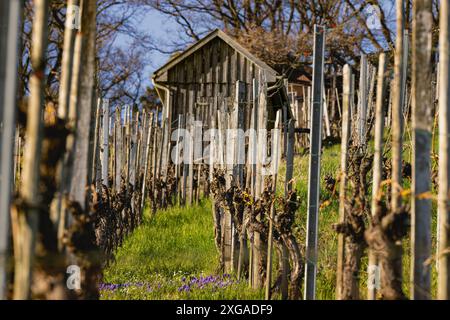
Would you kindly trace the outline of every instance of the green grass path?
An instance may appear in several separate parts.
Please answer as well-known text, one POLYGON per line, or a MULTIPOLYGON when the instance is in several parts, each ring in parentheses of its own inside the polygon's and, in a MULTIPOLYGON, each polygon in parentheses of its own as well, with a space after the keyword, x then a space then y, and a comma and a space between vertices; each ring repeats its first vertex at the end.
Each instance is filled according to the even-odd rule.
POLYGON ((199 204, 190 208, 176 207, 157 212, 153 218, 146 214, 144 223, 125 239, 124 243, 116 252, 114 262, 105 269, 103 283, 101 287, 101 299, 257 299, 262 298, 262 292, 249 289, 245 281, 239 282, 230 275, 217 274, 218 255, 214 242, 214 233, 210 201, 204 201, 199 204))

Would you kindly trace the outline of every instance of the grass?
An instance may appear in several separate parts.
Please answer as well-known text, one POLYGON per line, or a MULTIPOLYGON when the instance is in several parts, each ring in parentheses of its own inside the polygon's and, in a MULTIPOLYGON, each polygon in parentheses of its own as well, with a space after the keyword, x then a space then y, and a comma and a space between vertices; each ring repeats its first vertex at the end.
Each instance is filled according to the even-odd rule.
POLYGON ((213 224, 210 201, 203 201, 199 204, 190 208, 176 207, 163 211, 158 211, 154 217, 150 217, 147 210, 144 223, 126 238, 122 246, 117 250, 114 262, 104 270, 104 278, 101 287, 101 299, 262 299, 262 292, 249 289, 245 281, 240 282, 231 275, 217 273, 218 255, 214 242, 213 224))
MULTIPOLYGON (((102 291, 102 299, 263 299, 262 291, 250 290, 245 282, 238 282, 232 277, 216 274, 218 255, 214 244, 213 226, 210 201, 203 201, 199 205, 189 208, 176 207, 156 213, 155 217, 151 218, 147 215, 144 224, 126 239, 122 247, 117 250, 116 259, 105 271, 104 283, 123 285, 119 288, 105 287, 102 291), (202 288, 198 288, 207 276, 217 277, 202 288), (185 290, 185 285, 189 285, 189 290, 185 290)), ((337 234, 331 226, 338 221, 338 193, 332 194, 321 184, 320 198, 321 204, 319 212, 319 228, 316 299, 335 299, 336 268, 337 260, 337 234)), ((295 156, 294 167, 294 184, 300 200, 300 205, 294 227, 294 232, 304 253, 307 209, 307 191, 309 156, 295 156)), ((325 145, 322 154, 321 183, 326 174, 337 178, 340 171, 340 145, 325 145)), ((410 243, 408 235, 404 241, 403 262, 404 268, 404 292, 408 295, 410 285, 408 280, 410 272, 410 243)), ((362 261, 360 277, 360 290, 362 299, 366 298, 367 250, 362 261)), ((284 191, 284 180, 285 164, 282 162, 278 177, 278 194, 284 191)), ((433 218, 432 223, 433 253, 435 249, 436 220, 436 204, 433 200, 433 218)), ((410 163, 411 157, 411 143, 405 140, 403 158, 410 163)), ((432 295, 436 293, 436 270, 433 262, 432 267, 432 295)), ((410 181, 405 178, 404 189, 410 189, 410 181)))

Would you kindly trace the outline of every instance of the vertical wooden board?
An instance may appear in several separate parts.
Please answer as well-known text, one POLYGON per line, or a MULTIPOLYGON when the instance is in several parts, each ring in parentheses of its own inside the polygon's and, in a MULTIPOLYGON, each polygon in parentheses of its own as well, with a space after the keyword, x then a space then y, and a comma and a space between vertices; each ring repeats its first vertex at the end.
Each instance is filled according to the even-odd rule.
POLYGON ((238 52, 237 51, 235 52, 236 56, 236 71, 235 69, 236 75, 236 81, 242 81, 242 73, 243 65, 242 60, 243 56, 238 52))
POLYGON ((216 54, 217 58, 215 69, 216 67, 216 87, 214 90, 214 97, 216 97, 221 91, 222 93, 222 66, 223 68, 222 61, 222 52, 223 42, 220 40, 217 41, 216 50, 216 54))
POLYGON ((212 85, 211 83, 212 89, 211 96, 215 96, 217 94, 219 85, 217 80, 218 76, 217 69, 218 63, 218 59, 217 52, 218 54, 219 41, 214 39, 211 43, 211 49, 210 53, 211 61, 211 79, 212 85))
POLYGON ((228 78, 228 85, 229 89, 228 94, 229 97, 234 97, 235 85, 237 78, 236 76, 237 72, 237 55, 236 51, 232 48, 230 46, 229 51, 229 59, 230 61, 228 73, 229 73, 228 78))
POLYGON ((228 85, 229 81, 229 77, 228 79, 229 73, 229 57, 228 53, 229 47, 226 43, 222 42, 221 43, 221 60, 222 68, 221 77, 222 89, 221 91, 225 97, 226 96, 229 95, 228 85))
POLYGON ((204 96, 208 98, 211 94, 212 73, 211 70, 211 53, 210 46, 206 45, 203 48, 204 66, 205 78, 204 76, 205 86, 205 92, 204 96))
POLYGON ((206 95, 206 90, 207 74, 206 59, 207 61, 205 54, 206 56, 206 51, 204 47, 201 50, 201 58, 200 56, 201 62, 201 71, 202 69, 201 76, 201 90, 200 88, 201 93, 200 95, 201 97, 205 97, 206 95))
POLYGON ((244 55, 240 54, 239 63, 239 80, 245 83, 246 82, 247 64, 247 60, 244 55))
POLYGON ((194 58, 192 55, 187 59, 185 59, 186 71, 186 83, 188 84, 192 84, 194 81, 194 58))
POLYGON ((194 113, 196 109, 195 102, 195 92, 194 87, 193 85, 189 85, 188 89, 187 93, 188 91, 187 101, 188 105, 187 109, 186 109, 189 114, 193 114, 194 113))

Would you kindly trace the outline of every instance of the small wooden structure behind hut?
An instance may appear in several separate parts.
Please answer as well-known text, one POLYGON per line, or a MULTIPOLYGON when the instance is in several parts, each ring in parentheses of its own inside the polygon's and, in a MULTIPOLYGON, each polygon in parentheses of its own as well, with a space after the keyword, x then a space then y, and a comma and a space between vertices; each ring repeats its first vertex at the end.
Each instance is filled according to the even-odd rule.
MULTIPOLYGON (((232 105, 236 98, 236 88, 239 88, 239 102, 250 105, 252 100, 253 84, 254 79, 258 79, 260 72, 264 73, 269 90, 268 113, 268 119, 274 119, 276 110, 283 106, 287 101, 287 96, 282 81, 275 70, 249 52, 236 41, 218 29, 213 31, 184 51, 175 55, 164 65, 154 72, 152 79, 165 108, 165 116, 175 122, 179 114, 191 114, 198 120, 208 123, 208 117, 212 114, 213 109, 226 111, 232 105)), ((247 107, 245 111, 245 127, 249 128, 251 107, 247 107)))

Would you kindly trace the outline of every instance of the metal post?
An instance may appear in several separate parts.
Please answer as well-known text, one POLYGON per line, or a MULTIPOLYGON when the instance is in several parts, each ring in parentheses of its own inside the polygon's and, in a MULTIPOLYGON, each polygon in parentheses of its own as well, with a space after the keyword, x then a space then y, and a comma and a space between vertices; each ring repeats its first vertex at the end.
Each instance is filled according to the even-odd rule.
POLYGON ((311 117, 310 153, 308 187, 308 202, 307 225, 306 252, 305 281, 304 300, 315 300, 316 278, 317 248, 318 222, 318 218, 320 170, 320 164, 322 132, 322 119, 323 95, 322 91, 325 41, 325 27, 316 25, 314 27, 314 49, 313 72, 312 100, 311 117))

